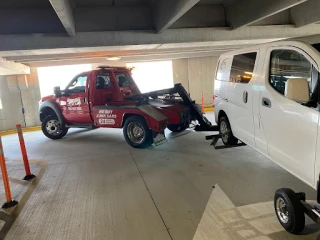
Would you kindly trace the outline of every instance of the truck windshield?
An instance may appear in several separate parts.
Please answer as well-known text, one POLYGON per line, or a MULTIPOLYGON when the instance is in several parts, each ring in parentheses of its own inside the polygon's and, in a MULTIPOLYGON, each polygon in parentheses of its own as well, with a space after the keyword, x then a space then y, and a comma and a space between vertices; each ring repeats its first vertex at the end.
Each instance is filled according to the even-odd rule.
POLYGON ((119 86, 119 87, 123 88, 126 87, 130 87, 132 80, 130 74, 126 72, 115 72, 115 76, 118 84, 119 86))

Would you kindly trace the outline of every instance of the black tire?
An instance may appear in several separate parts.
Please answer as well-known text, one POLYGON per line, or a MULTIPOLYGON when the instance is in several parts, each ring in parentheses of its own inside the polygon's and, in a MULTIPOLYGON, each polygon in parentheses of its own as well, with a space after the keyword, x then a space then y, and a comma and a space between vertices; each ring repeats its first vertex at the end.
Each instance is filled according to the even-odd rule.
POLYGON ((188 128, 188 124, 184 123, 182 124, 172 124, 167 126, 168 129, 172 132, 182 132, 188 128))
POLYGON ((238 143, 238 139, 233 136, 235 135, 233 135, 229 121, 227 117, 224 116, 219 119, 219 132, 222 140, 225 145, 235 145, 238 143))
POLYGON ((143 117, 139 116, 131 116, 124 122, 123 132, 125 139, 129 145, 135 148, 145 148, 149 146, 153 143, 152 135, 152 131, 150 130, 146 121, 143 117))
POLYGON ((54 115, 50 115, 46 117, 45 117, 42 122, 42 131, 45 136, 49 138, 54 140, 63 138, 67 133, 68 132, 68 128, 67 128, 59 122, 58 118, 54 115))
POLYGON ((283 188, 276 191, 274 198, 274 206, 277 217, 280 223, 284 228, 287 232, 294 234, 298 234, 304 229, 305 225, 305 216, 303 207, 299 199, 294 191, 286 188, 283 188))

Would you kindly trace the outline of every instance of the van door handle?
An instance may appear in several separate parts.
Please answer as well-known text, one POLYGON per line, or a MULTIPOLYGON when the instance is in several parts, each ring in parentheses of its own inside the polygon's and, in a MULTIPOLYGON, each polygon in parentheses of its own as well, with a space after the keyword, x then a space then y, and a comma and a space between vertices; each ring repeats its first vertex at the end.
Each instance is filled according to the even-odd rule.
POLYGON ((248 93, 249 92, 245 91, 243 93, 243 102, 246 103, 247 103, 248 99, 248 93))
POLYGON ((263 97, 262 100, 262 106, 266 107, 271 108, 271 101, 267 98, 263 97))

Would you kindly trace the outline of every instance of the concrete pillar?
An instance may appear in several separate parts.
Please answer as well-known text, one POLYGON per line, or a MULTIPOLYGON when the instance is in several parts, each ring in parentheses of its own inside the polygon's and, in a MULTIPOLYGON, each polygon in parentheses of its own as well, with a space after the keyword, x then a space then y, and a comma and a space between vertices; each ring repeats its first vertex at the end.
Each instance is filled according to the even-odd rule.
POLYGON ((22 112, 22 104, 20 92, 18 88, 18 84, 16 76, 0 76, 0 131, 8 130, 11 129, 15 129, 15 124, 22 124, 24 127, 24 116, 22 112))
POLYGON ((22 75, 0 76, 0 131, 15 129, 16 124, 20 124, 24 127, 36 126, 40 124, 38 111, 39 101, 41 97, 40 92, 38 77, 36 68, 31 68, 31 73, 27 75, 22 75))
POLYGON ((172 61, 173 76, 174 84, 179 83, 180 83, 183 85, 187 92, 189 92, 189 85, 188 66, 188 59, 178 59, 172 61))
POLYGON ((35 68, 31 68, 30 70, 30 74, 28 75, 21 75, 17 78, 21 78, 21 82, 18 81, 21 93, 22 101, 24 109, 25 122, 26 126, 26 127, 30 127, 40 125, 39 114, 38 112, 39 102, 41 98, 39 82, 38 78, 37 69, 35 68))
POLYGON ((218 57, 203 57, 201 58, 193 58, 185 59, 173 60, 173 73, 174 83, 182 83, 183 85, 190 94, 192 99, 196 100, 197 103, 201 104, 201 93, 203 92, 206 107, 212 107, 212 100, 214 84, 214 80, 216 67, 218 61, 218 57))

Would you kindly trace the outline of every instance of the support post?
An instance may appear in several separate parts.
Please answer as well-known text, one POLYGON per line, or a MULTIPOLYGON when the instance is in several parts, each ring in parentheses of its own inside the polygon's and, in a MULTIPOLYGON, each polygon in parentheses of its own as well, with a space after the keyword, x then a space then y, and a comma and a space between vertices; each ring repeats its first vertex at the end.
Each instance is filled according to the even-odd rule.
POLYGON ((4 154, 3 149, 2 141, 0 135, 0 164, 2 175, 4 186, 6 197, 7 202, 2 205, 2 208, 10 208, 17 205, 18 203, 17 201, 13 200, 12 199, 10 187, 9 182, 8 175, 6 167, 4 154))
POLYGON ((36 177, 34 176, 36 175, 31 174, 29 162, 26 149, 24 140, 22 130, 21 124, 17 124, 16 126, 18 134, 20 145, 22 155, 25 169, 26 175, 23 179, 24 180, 30 180, 36 177))

